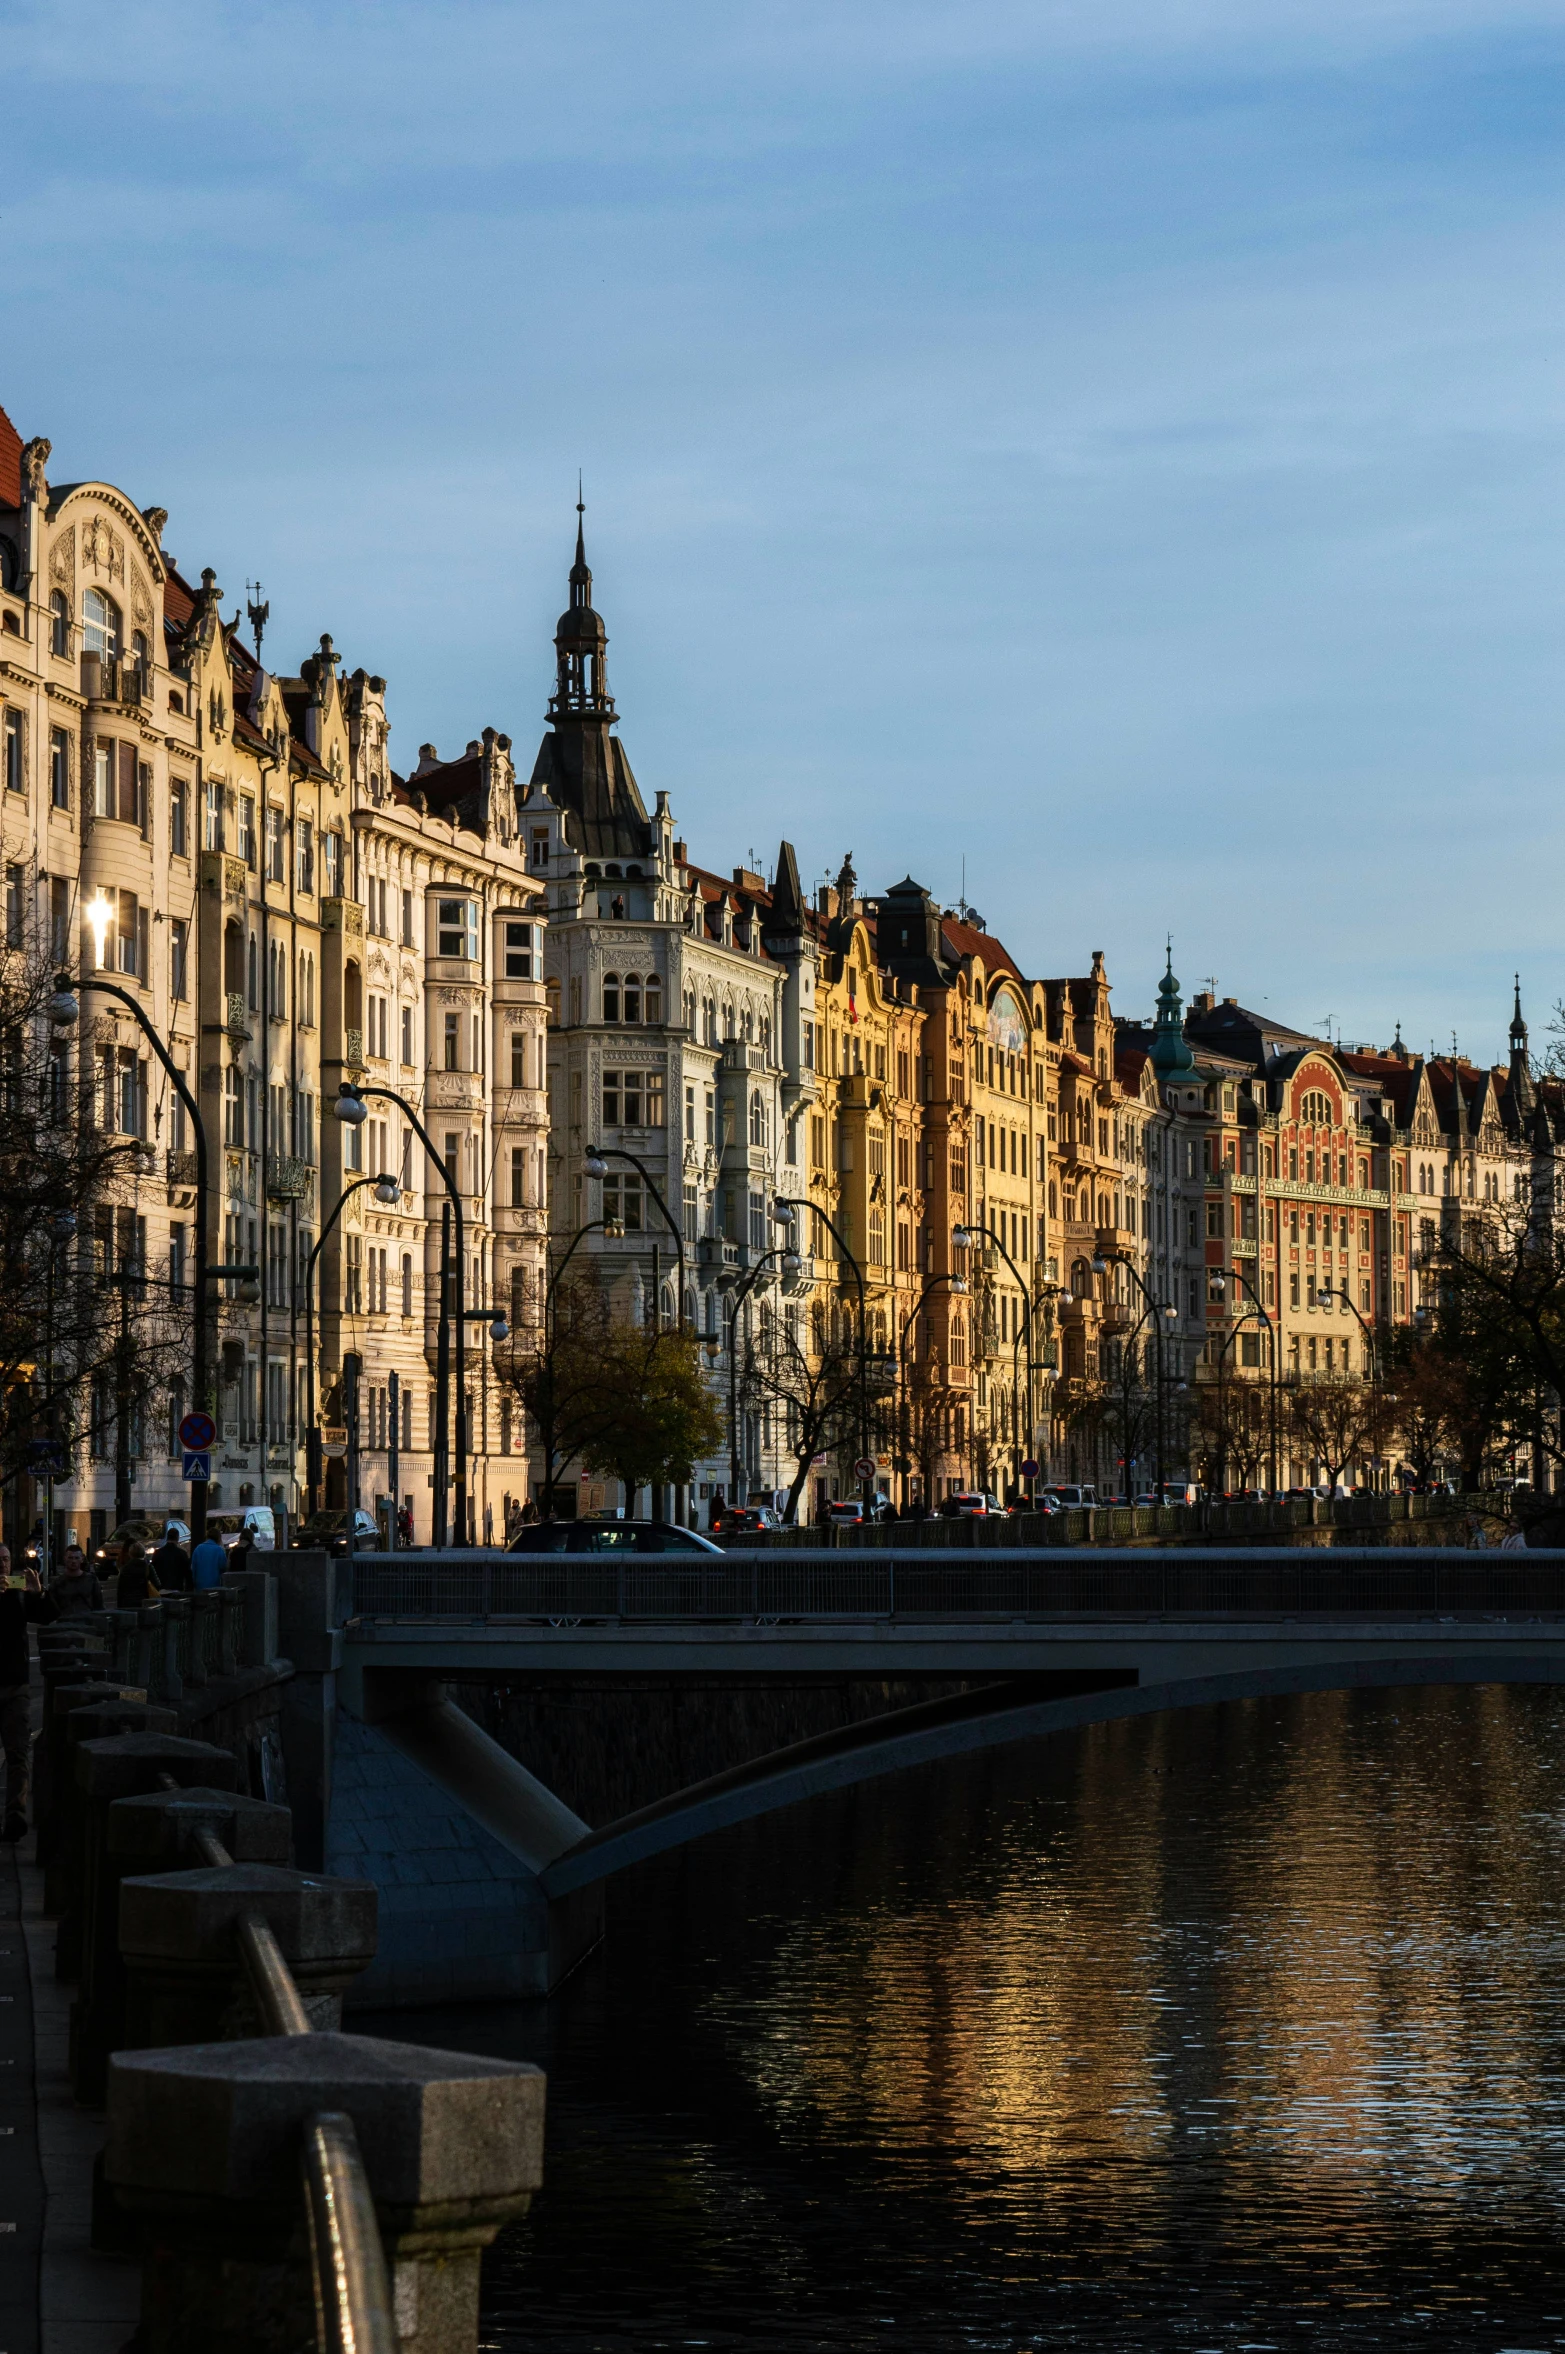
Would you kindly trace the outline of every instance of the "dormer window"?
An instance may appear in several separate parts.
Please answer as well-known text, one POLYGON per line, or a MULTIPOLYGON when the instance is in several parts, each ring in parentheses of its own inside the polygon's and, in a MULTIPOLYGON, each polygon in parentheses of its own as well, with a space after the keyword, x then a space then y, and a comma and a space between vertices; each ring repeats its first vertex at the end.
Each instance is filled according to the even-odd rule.
POLYGON ((530 865, 535 870, 542 870, 548 867, 550 852, 549 834, 547 828, 535 828, 531 833, 530 856, 530 865))

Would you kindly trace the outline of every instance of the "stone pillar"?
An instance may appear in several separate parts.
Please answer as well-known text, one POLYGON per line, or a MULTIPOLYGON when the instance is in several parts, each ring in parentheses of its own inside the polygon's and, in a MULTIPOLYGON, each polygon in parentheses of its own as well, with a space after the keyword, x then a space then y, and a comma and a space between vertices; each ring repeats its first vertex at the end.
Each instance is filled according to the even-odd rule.
MULTIPOLYGON (((57 1883, 59 1922, 56 1947, 56 1976, 70 1982, 80 1974, 83 1936, 84 1843, 82 1794, 75 1775, 75 1750, 87 1742, 128 1734, 177 1734, 176 1711, 123 1700, 112 1694, 70 1710, 64 1721, 58 1785, 60 1828, 57 1883)), ((46 1875, 45 1910, 49 1910, 50 1885, 46 1875)), ((133 1782, 126 1790, 147 1785, 133 1782)), ((221 1781, 220 1774, 203 1777, 221 1781)))
POLYGON ((90 2104, 101 2102, 107 2057, 118 2041, 123 2021, 124 1969, 118 1938, 118 1895, 122 1861, 110 1850, 109 1823, 113 1801, 156 1789, 164 1773, 180 1783, 221 1787, 234 1781, 237 1769, 229 1751, 169 1734, 141 1732, 82 1743, 73 1759, 81 1834, 80 1918, 82 1925, 80 1960, 81 1987, 71 2015, 71 2072, 77 2099, 90 2104))
POLYGON ((37 1861, 45 1867, 44 1911, 53 1916, 63 1909, 64 1865, 58 1861, 63 1846, 64 1764, 67 1719, 73 1709, 107 1697, 107 1673, 87 1665, 65 1666, 56 1672, 46 1660, 42 1662, 44 1690, 41 1729, 35 1746, 33 1812, 38 1828, 37 1861))
POLYGON ((341 1645, 338 1592, 347 1564, 320 1550, 268 1554, 276 1584, 279 1647, 295 1672, 283 1689, 281 1725, 289 1803, 294 1813, 296 1853, 301 1864, 311 1869, 325 1868, 333 1772, 333 1742, 341 1645))
POLYGON ((265 2034, 236 1941, 239 1922, 247 1914, 259 1914, 273 1931, 315 2029, 340 2028, 343 1991, 374 1956, 378 1894, 371 1883, 308 1875, 270 1864, 236 1861, 233 1865, 126 1878, 120 1884, 120 1943, 128 1978, 124 2044, 128 2049, 265 2034))
POLYGON ((310 2119, 324 2112, 346 2113, 356 2127, 392 2277, 398 2339, 404 2354, 476 2354, 480 2255, 500 2227, 523 2214, 541 2178, 544 2079, 533 2067, 376 2039, 326 2034, 116 2055, 110 2067, 105 2174, 120 2203, 138 2216, 144 2252, 140 2347, 154 2354, 307 2354, 316 2344, 313 2284, 301 2183, 302 2138, 310 2119))

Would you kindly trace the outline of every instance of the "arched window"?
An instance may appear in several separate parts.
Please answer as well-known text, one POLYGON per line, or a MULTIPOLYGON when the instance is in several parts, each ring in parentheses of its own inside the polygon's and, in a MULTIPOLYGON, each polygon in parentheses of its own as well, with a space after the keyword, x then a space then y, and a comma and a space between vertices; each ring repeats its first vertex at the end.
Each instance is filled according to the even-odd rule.
POLYGON ((131 649, 133 661, 145 677, 150 671, 150 648, 146 635, 138 629, 133 635, 131 649))
POLYGON ((51 651, 55 656, 69 658, 71 625, 69 602, 63 591, 55 590, 50 597, 51 633, 51 651))
POLYGON ((624 1019, 627 1024, 638 1024, 641 1017, 641 984, 639 976, 626 975, 623 993, 624 1019))
POLYGON ((120 649, 120 618, 118 608, 100 591, 94 588, 86 592, 83 605, 84 651, 110 658, 116 657, 120 649))
POLYGON ((767 1142, 767 1120, 765 1103, 760 1090, 752 1092, 750 1111, 750 1143, 756 1147, 764 1147, 767 1142))
POLYGON ((663 1018, 662 984, 659 975, 650 975, 645 983, 645 1021, 650 1026, 660 1026, 663 1018))
POLYGON ((771 1048, 771 1025, 769 1016, 763 1015, 760 1021, 760 1043, 769 1061, 771 1048))
POLYGON ((1332 1123, 1332 1105, 1329 1097, 1322 1090, 1310 1090, 1303 1095, 1299 1108, 1299 1118, 1307 1125, 1329 1127, 1332 1123))
POLYGON ((256 1010, 259 1002, 259 958, 258 943, 255 933, 250 933, 248 941, 247 966, 247 1004, 251 1010, 256 1010))
POLYGON ((617 1024, 620 1020, 620 983, 618 974, 605 974, 602 985, 602 1018, 605 1024, 617 1024))
POLYGON ((1073 1296, 1080 1298, 1086 1298, 1091 1296, 1092 1285, 1090 1264, 1084 1259, 1079 1258, 1072 1264, 1071 1275, 1071 1288, 1073 1296))
POLYGON ((717 1029, 717 1016, 715 1002, 709 998, 704 1003, 703 1023, 705 1044, 712 1045, 718 1044, 717 1029))
POLYGON ((686 993, 683 1000, 684 1016, 684 1025, 693 1042, 697 1036, 697 1026, 698 1006, 694 991, 686 993))

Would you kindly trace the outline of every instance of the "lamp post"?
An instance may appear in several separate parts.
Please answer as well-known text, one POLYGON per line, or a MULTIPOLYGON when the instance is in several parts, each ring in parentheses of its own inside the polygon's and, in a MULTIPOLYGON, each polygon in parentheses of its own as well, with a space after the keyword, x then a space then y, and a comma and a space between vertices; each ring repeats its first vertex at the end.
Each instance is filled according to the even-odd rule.
MULTIPOLYGON (((592 1144, 587 1147, 585 1167, 588 1177, 599 1181, 608 1174, 606 1165, 609 1158, 623 1160, 636 1169, 658 1208, 674 1239, 678 1271, 678 1299, 676 1329, 683 1331, 685 1324, 685 1261, 682 1229, 673 1217, 664 1198, 643 1162, 635 1155, 621 1148, 607 1147, 592 1144)), ((661 1329, 661 1302, 654 1297, 654 1310, 657 1326, 661 1329)))
POLYGON ((1173 1303, 1159 1303, 1132 1261, 1121 1253, 1112 1258, 1095 1257, 1092 1263, 1094 1273, 1105 1274, 1111 1264, 1122 1265, 1136 1285, 1153 1317, 1157 1399, 1155 1428, 1157 1492, 1160 1506, 1166 1499, 1164 1322, 1178 1314, 1173 1303))
MULTIPOLYGON (((401 1109, 435 1167, 440 1171, 451 1210, 454 1250, 443 1253, 442 1291, 445 1296, 449 1284, 448 1267, 454 1271, 454 1298, 442 1296, 440 1329, 443 1336, 453 1318, 457 1329, 456 1402, 456 1548, 468 1545, 468 1441, 464 1362, 466 1314, 463 1305, 464 1273, 464 1243, 461 1198, 454 1171, 446 1165, 412 1105, 401 1094, 387 1087, 343 1082, 334 1105, 335 1117, 349 1125, 360 1125, 367 1117, 366 1098, 374 1097, 395 1102, 401 1109)), ((445 1364, 437 1361, 436 1423, 443 1444, 449 1416, 449 1373, 445 1364)), ((438 1483, 435 1492, 443 1520, 443 1492, 438 1483)))
POLYGON ((358 1177, 340 1193, 307 1256, 304 1271, 306 1350, 306 1482, 307 1516, 314 1516, 319 1501, 321 1450, 320 1435, 316 1425, 316 1365, 314 1339, 314 1306, 315 1272, 319 1256, 349 1199, 365 1187, 374 1186, 377 1198, 388 1206, 400 1199, 400 1185, 395 1177, 386 1172, 358 1177))
POLYGON ((1239 1283, 1268 1334, 1271 1365, 1272 1414, 1271 1419, 1271 1492, 1274 1499, 1278 1491, 1280 1460, 1280 1315, 1275 1320, 1263 1303, 1253 1283, 1236 1261, 1228 1269, 1215 1272, 1210 1278, 1211 1287, 1219 1299, 1225 1298, 1226 1276, 1230 1275, 1239 1283))
POLYGON ((737 1345, 739 1309, 753 1292, 767 1263, 774 1258, 780 1259, 785 1271, 794 1272, 800 1264, 800 1255, 792 1243, 770 1248, 758 1257, 754 1264, 734 1286, 730 1300, 729 1337, 729 1427, 730 1449, 730 1503, 736 1503, 741 1474, 737 1417, 737 1345))
POLYGON ((1033 1425, 1033 1355, 1031 1341, 1032 1306, 1026 1280, 1003 1241, 988 1229, 959 1226, 952 1229, 952 1241, 959 1249, 981 1244, 998 1250, 1016 1281, 1022 1296, 1022 1319, 1021 1328, 1013 1345, 1013 1452, 1015 1443, 1015 1400, 1019 1377, 1017 1362, 1017 1344, 1022 1338, 1026 1339, 1028 1376, 1026 1399, 1027 1446, 1031 1450, 1033 1425))
MULTIPOLYGON (((114 998, 136 1021, 192 1120, 195 1140, 197 1209, 193 1256, 194 1324, 192 1339, 192 1402, 198 1407, 206 1406, 208 1386, 208 1285, 221 1278, 237 1278, 241 1286, 239 1297, 248 1303, 259 1298, 259 1269, 252 1265, 210 1265, 207 1240, 209 1174, 207 1138, 199 1105, 135 996, 118 984, 85 974, 75 986, 114 998)), ((52 1028, 67 1030, 79 1022, 80 1008, 69 969, 59 970, 48 1010, 52 1028)), ((192 1482, 189 1515, 192 1545, 204 1538, 207 1515, 207 1482, 192 1482)), ((101 961, 107 917, 105 903, 99 900, 88 911, 101 961)))
POLYGON ((791 1221, 793 1213, 801 1209, 812 1210, 834 1237, 844 1257, 853 1269, 859 1300, 860 1463, 871 1464, 871 1469, 860 1474, 864 1510, 867 1519, 873 1494, 873 1469, 869 1449, 868 1358, 867 1302, 865 1281, 862 1268, 838 1227, 826 1212, 806 1199, 779 1196, 774 1205, 773 1216, 784 1221, 791 1221))
MULTIPOLYGON (((943 1273, 932 1276, 924 1286, 900 1329, 897 1365, 899 1387, 906 1397, 906 1378, 908 1363, 908 1337, 928 1298, 942 1286, 949 1286, 954 1296, 965 1296, 969 1289, 966 1275, 943 1273)), ((904 1473, 903 1509, 907 1510, 906 1474, 904 1473)), ((930 1500, 924 1499, 926 1512, 930 1500)))

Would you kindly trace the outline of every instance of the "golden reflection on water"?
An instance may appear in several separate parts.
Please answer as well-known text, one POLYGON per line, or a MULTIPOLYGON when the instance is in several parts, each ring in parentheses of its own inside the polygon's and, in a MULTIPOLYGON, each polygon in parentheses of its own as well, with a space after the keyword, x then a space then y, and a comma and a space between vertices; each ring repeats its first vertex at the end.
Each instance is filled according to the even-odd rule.
POLYGON ((1079 1740, 1072 1782, 970 1826, 968 1867, 943 1884, 916 1885, 916 1872, 856 1911, 812 1914, 783 1929, 761 1984, 712 1994, 709 2005, 762 2109, 785 2139, 940 2153, 953 2171, 1034 2179, 1096 2161, 1166 2168, 1174 2151, 1217 2165, 1224 2204, 1252 2200, 1261 2180, 1329 2197, 1439 2195, 1481 2176, 1529 2174, 1561 2130, 1553 2047, 1560 2006, 1558 1715, 1530 1696, 1490 1687, 1247 1704, 1205 1713, 1194 1767, 1189 1720, 1138 1720, 1097 1728, 1079 1740))

